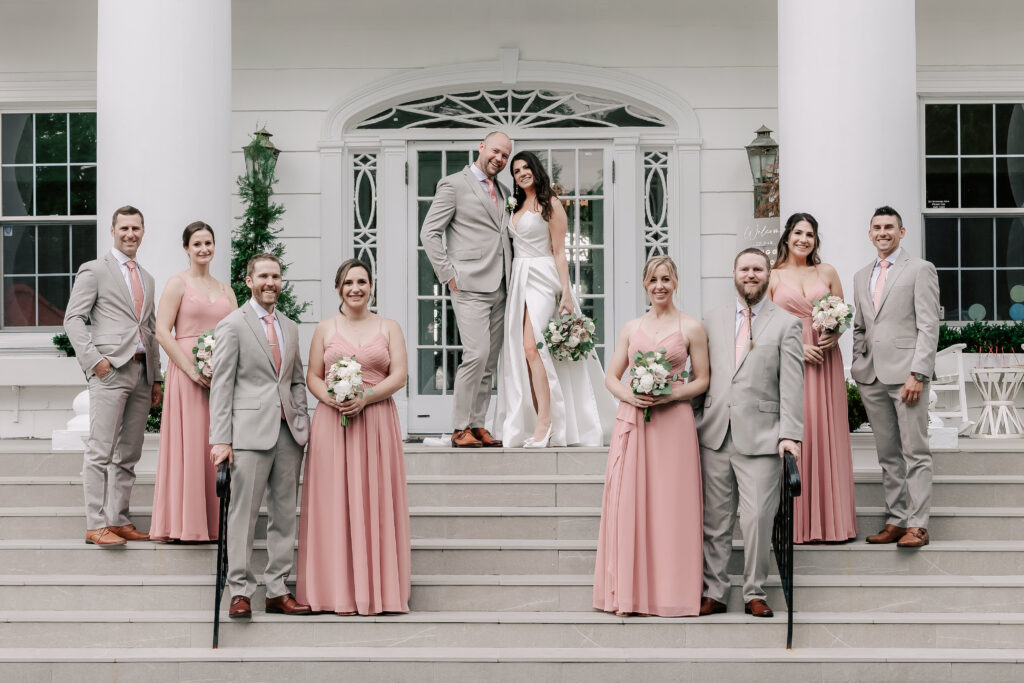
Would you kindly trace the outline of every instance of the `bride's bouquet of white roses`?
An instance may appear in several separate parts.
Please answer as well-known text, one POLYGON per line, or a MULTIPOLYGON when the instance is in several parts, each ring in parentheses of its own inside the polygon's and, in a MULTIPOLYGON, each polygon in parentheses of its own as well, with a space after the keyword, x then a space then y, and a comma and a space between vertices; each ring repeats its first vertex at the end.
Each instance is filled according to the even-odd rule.
POLYGON ((587 358, 595 346, 594 336, 596 329, 594 321, 590 318, 581 314, 567 313, 560 316, 553 317, 545 328, 543 334, 545 342, 538 342, 536 347, 541 348, 546 344, 553 359, 560 360, 578 361, 587 358))
POLYGON ((826 295, 813 303, 812 314, 812 328, 819 332, 827 331, 841 334, 849 328, 854 316, 854 306, 844 302, 842 298, 832 295, 826 295))
MULTIPOLYGON (((655 396, 671 394, 670 382, 685 379, 687 372, 671 374, 671 364, 666 357, 666 352, 663 347, 653 351, 637 351, 634 355, 633 364, 629 371, 629 385, 634 394, 655 396)), ((649 408, 643 408, 643 415, 644 421, 650 421, 649 408)))
POLYGON ((212 329, 197 336, 196 342, 192 350, 194 361, 194 368, 198 374, 209 379, 212 377, 212 355, 215 343, 214 332, 212 329))
MULTIPOLYGON (((348 357, 340 357, 328 368, 325 378, 328 393, 335 397, 336 401, 343 402, 372 391, 368 388, 364 390, 361 366, 354 356, 348 357)), ((341 426, 345 427, 349 425, 348 416, 343 414, 341 418, 341 426)))

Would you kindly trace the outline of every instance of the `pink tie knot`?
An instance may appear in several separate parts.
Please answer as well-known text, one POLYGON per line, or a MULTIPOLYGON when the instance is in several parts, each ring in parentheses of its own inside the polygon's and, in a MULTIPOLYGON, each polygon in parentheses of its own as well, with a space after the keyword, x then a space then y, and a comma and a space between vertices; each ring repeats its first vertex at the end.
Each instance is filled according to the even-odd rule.
POLYGON ((884 259, 880 261, 879 265, 882 270, 887 270, 889 266, 890 268, 891 263, 887 260, 884 259))
POLYGON ((126 262, 126 265, 130 271, 132 271, 136 270, 137 266, 136 262, 134 260, 130 260, 126 262))
POLYGON ((262 319, 265 323, 265 324, 269 326, 273 325, 274 320, 274 316, 272 315, 267 315, 262 317, 262 319))

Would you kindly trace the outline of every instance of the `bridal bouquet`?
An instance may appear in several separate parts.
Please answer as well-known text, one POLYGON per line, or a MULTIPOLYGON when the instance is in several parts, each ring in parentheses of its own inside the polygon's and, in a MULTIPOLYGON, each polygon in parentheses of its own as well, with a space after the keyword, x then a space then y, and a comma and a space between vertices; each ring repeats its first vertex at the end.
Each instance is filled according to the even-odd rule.
MULTIPOLYGON (((364 394, 361 364, 357 362, 354 355, 350 357, 339 357, 327 370, 325 381, 328 393, 334 396, 340 403, 364 394)), ((343 414, 341 418, 341 426, 348 426, 348 416, 343 414)))
POLYGON ((819 332, 827 331, 841 334, 850 327, 854 314, 854 307, 844 302, 839 296, 826 295, 813 303, 812 316, 812 328, 819 332))
POLYGON ((208 378, 212 378, 212 356, 215 343, 214 332, 212 329, 202 333, 198 336, 192 350, 194 361, 194 369, 202 376, 208 378))
MULTIPOLYGON (((671 364, 666 357, 666 352, 664 348, 660 348, 654 351, 637 351, 634 355, 633 364, 629 371, 629 385, 635 394, 652 396, 667 395, 671 393, 670 382, 685 378, 686 372, 671 374, 671 364)), ((644 421, 650 421, 649 408, 643 408, 643 415, 644 421)))
MULTIPOLYGON (((544 330, 543 335, 552 358, 556 360, 564 360, 577 361, 585 359, 594 348, 595 344, 594 336, 596 328, 593 320, 587 316, 567 313, 551 319, 544 330)), ((537 347, 542 348, 545 342, 538 342, 537 347)))

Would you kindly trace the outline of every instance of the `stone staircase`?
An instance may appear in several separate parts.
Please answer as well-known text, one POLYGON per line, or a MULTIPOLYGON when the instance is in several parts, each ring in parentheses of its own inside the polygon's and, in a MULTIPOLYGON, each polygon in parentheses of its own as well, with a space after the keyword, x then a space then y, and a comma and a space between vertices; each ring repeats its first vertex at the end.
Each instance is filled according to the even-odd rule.
MULTIPOLYGON (((413 539, 412 613, 398 616, 362 617, 264 615, 259 592, 253 623, 222 623, 220 650, 211 650, 214 547, 132 543, 120 550, 104 550, 84 544, 79 452, 54 452, 47 441, 0 440, 0 681, 321 681, 362 678, 369 681, 666 681, 795 680, 1024 681, 1024 443, 961 441, 962 450, 937 452, 931 546, 917 552, 857 543, 796 547, 795 650, 785 651, 784 601, 776 577, 768 591, 777 618, 766 620, 743 616, 739 590, 733 590, 729 614, 697 619, 620 618, 591 609, 591 586, 606 453, 599 449, 453 451, 406 447, 413 539)), ((882 524, 880 474, 864 466, 871 442, 855 434, 858 517, 862 537, 882 524)), ((154 482, 143 472, 133 494, 134 521, 147 529, 154 482)), ((730 570, 739 575, 742 557, 736 553, 730 570)), ((257 540, 257 567, 265 550, 257 540)))

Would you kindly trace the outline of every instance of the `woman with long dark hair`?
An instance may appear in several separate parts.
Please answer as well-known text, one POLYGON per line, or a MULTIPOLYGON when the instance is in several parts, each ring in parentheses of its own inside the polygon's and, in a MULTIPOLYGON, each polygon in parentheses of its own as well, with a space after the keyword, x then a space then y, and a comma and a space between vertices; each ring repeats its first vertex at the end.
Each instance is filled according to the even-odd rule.
POLYGON ((509 447, 539 447, 573 445, 602 446, 606 441, 614 413, 614 404, 601 388, 604 374, 596 357, 576 362, 553 359, 544 343, 543 331, 552 318, 567 313, 581 313, 572 291, 565 245, 568 223, 566 212, 555 194, 543 164, 534 153, 523 151, 514 156, 511 165, 514 188, 514 203, 509 230, 514 252, 511 279, 507 291, 505 322, 506 339, 499 366, 498 397, 493 432, 509 447))
POLYGON ((845 542, 857 537, 851 448, 848 425, 846 390, 841 353, 838 346, 840 334, 824 331, 820 333, 812 327, 811 313, 815 302, 825 296, 844 297, 841 283, 835 268, 821 260, 818 252, 821 244, 817 221, 810 213, 794 213, 787 221, 777 248, 777 258, 770 275, 769 294, 773 302, 802 320, 805 369, 804 392, 804 417, 805 431, 799 467, 803 485, 802 494, 794 501, 794 543, 845 542))

